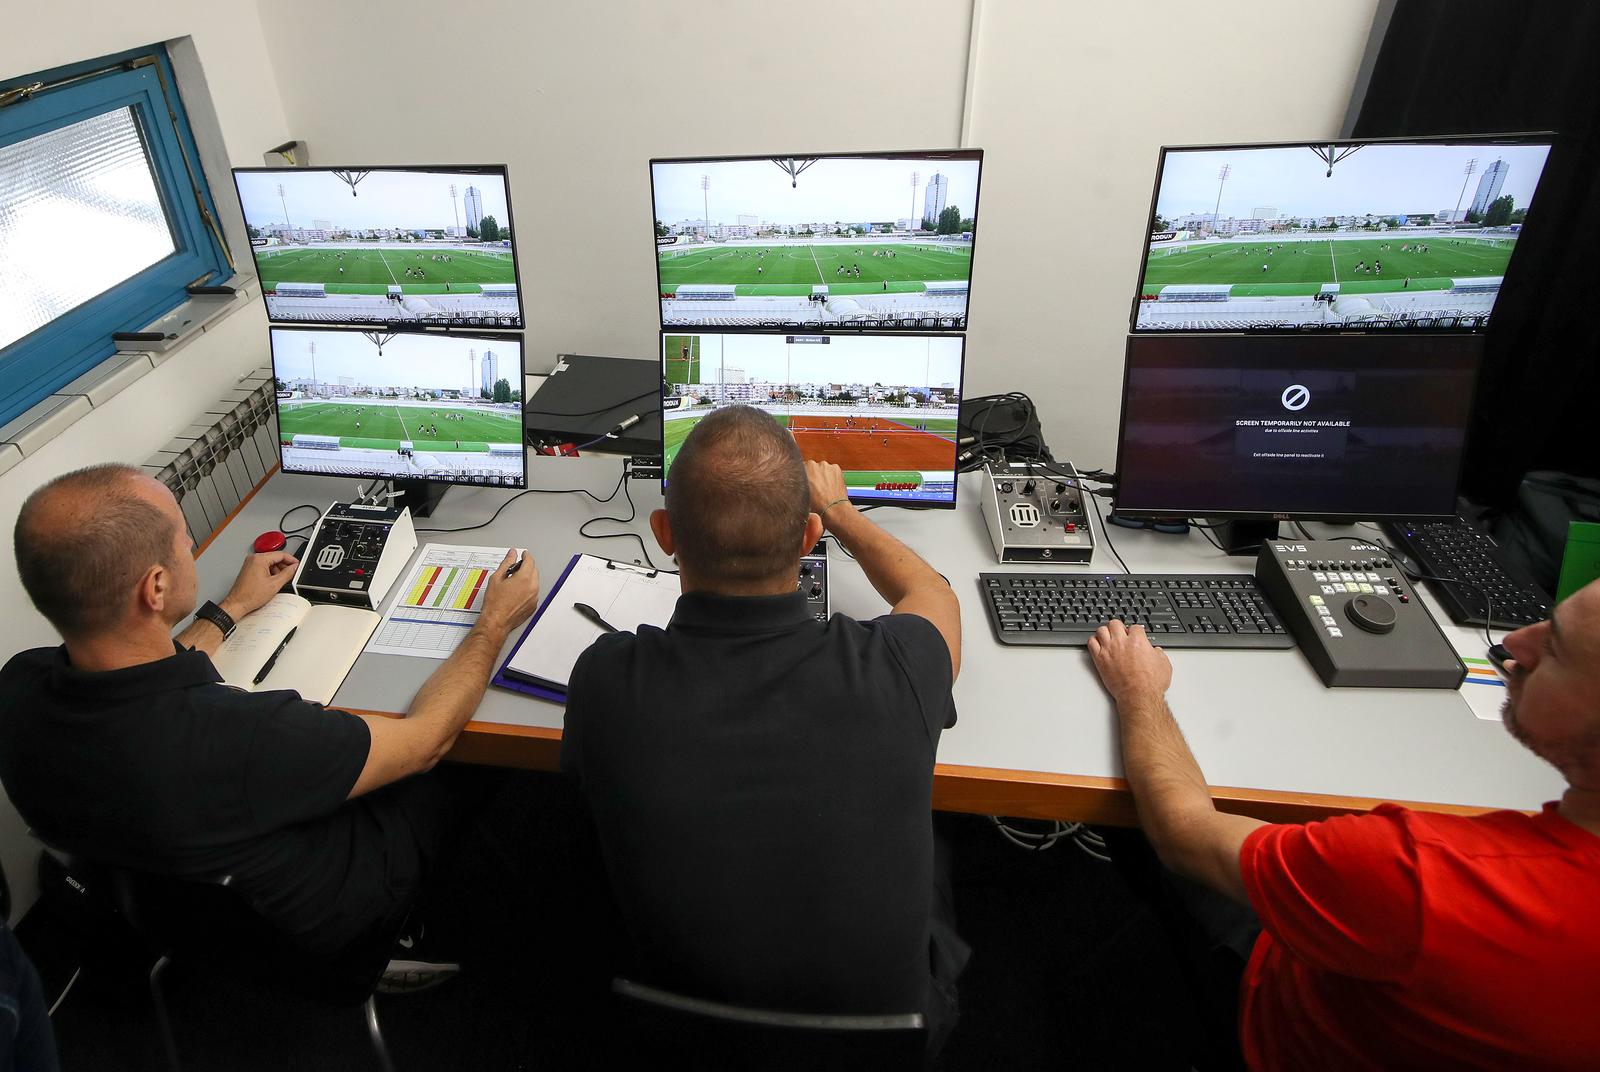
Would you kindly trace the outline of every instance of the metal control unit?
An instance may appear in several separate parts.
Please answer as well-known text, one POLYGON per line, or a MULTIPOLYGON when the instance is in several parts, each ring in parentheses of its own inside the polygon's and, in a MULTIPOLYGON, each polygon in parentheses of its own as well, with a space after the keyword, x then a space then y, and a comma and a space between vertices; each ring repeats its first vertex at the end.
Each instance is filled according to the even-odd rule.
POLYGON ((357 503, 335 503, 321 516, 305 549, 293 583, 296 593, 312 602, 335 603, 377 610, 391 585, 399 578, 418 544, 409 508, 357 503))
POLYGON ((1095 543, 1092 527, 1087 516, 1083 490, 1074 468, 1068 463, 1052 462, 1049 467, 1029 462, 988 463, 985 468, 979 504, 999 563, 1087 563, 1092 559, 1095 543))
POLYGON ((1297 542, 1270 540, 1263 544, 1256 565, 1256 578, 1323 682, 1329 686, 1351 686, 1458 689, 1465 677, 1465 668, 1453 648, 1387 551, 1363 539, 1339 539, 1297 542))
POLYGON ((797 589, 805 595, 809 611, 816 620, 825 623, 830 615, 828 580, 828 560, 826 544, 820 540, 800 562, 797 589))

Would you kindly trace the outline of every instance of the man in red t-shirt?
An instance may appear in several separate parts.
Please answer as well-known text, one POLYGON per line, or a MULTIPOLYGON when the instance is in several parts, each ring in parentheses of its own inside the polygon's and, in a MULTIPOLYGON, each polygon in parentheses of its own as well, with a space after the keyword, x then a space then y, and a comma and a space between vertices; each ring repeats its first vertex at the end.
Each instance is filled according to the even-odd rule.
POLYGON ((1371 812, 1301 825, 1272 824, 1215 810, 1203 776, 1164 700, 1172 666, 1139 627, 1103 626, 1088 647, 1118 711, 1124 766, 1145 834, 1167 868, 1254 909, 1262 924, 1240 987, 1240 1041, 1247 1064, 1256 1069, 1448 1068, 1453 1069, 1592 1069, 1600 1066, 1600 581, 1564 600, 1550 621, 1516 631, 1503 641, 1511 653, 1504 724, 1517 740, 1558 769, 1569 784, 1561 799, 1534 815, 1505 811, 1469 817, 1416 812, 1385 803, 1371 812))

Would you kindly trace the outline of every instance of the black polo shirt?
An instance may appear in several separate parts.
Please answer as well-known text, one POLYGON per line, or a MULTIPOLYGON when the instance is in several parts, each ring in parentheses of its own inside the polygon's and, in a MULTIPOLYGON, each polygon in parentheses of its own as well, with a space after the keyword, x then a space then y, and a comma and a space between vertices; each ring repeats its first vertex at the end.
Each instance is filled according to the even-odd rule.
POLYGON ((929 909, 933 878, 931 777, 940 731, 955 721, 950 652, 941 634, 924 617, 897 614, 862 623, 841 615, 816 623, 802 595, 738 598, 695 593, 681 595, 668 628, 605 635, 580 658, 571 679, 562 748, 562 767, 578 776, 594 818, 615 895, 647 975, 661 983, 729 1001, 795 1010, 872 1013, 925 1009, 929 980, 929 909))
POLYGON ((178 877, 215 878, 228 874, 246 899, 305 948, 329 954, 391 918, 399 898, 413 893, 420 864, 417 849, 398 803, 382 793, 346 800, 366 761, 370 740, 366 724, 354 715, 321 707, 287 691, 248 693, 223 684, 206 653, 180 648, 169 658, 105 673, 73 669, 64 647, 29 650, 14 656, 0 673, 0 780, 26 822, 49 843, 95 860, 178 877))

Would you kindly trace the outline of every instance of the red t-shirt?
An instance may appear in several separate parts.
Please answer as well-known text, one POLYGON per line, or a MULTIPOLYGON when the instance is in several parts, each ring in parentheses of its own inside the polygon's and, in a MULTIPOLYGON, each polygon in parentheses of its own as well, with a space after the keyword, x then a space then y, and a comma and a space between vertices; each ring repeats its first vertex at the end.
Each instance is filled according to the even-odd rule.
POLYGON ((1370 813, 1302 825, 1266 825, 1247 836, 1240 855, 1244 884, 1263 925, 1241 987, 1241 1042, 1252 1069, 1600 1069, 1600 838, 1560 817, 1552 803, 1534 817, 1514 811, 1467 817, 1420 813, 1385 803, 1370 813))

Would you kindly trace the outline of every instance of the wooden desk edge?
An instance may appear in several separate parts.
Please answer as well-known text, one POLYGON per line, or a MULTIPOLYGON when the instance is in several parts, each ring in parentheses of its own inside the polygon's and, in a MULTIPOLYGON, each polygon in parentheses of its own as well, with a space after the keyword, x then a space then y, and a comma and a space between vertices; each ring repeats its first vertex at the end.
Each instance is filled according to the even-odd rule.
MULTIPOLYGON (((936 810, 1082 822, 1120 826, 1137 826, 1137 814, 1125 779, 980 767, 939 763, 934 770, 933 805, 936 810)), ((469 722, 447 757, 450 761, 552 772, 559 770, 561 731, 552 728, 469 722)), ((1219 810, 1279 823, 1308 822, 1339 814, 1368 812, 1384 799, 1213 786, 1209 787, 1219 810)), ((1499 809, 1438 802, 1393 800, 1398 804, 1419 811, 1472 816, 1499 809)), ((401 717, 391 712, 355 711, 360 714, 401 717)))

